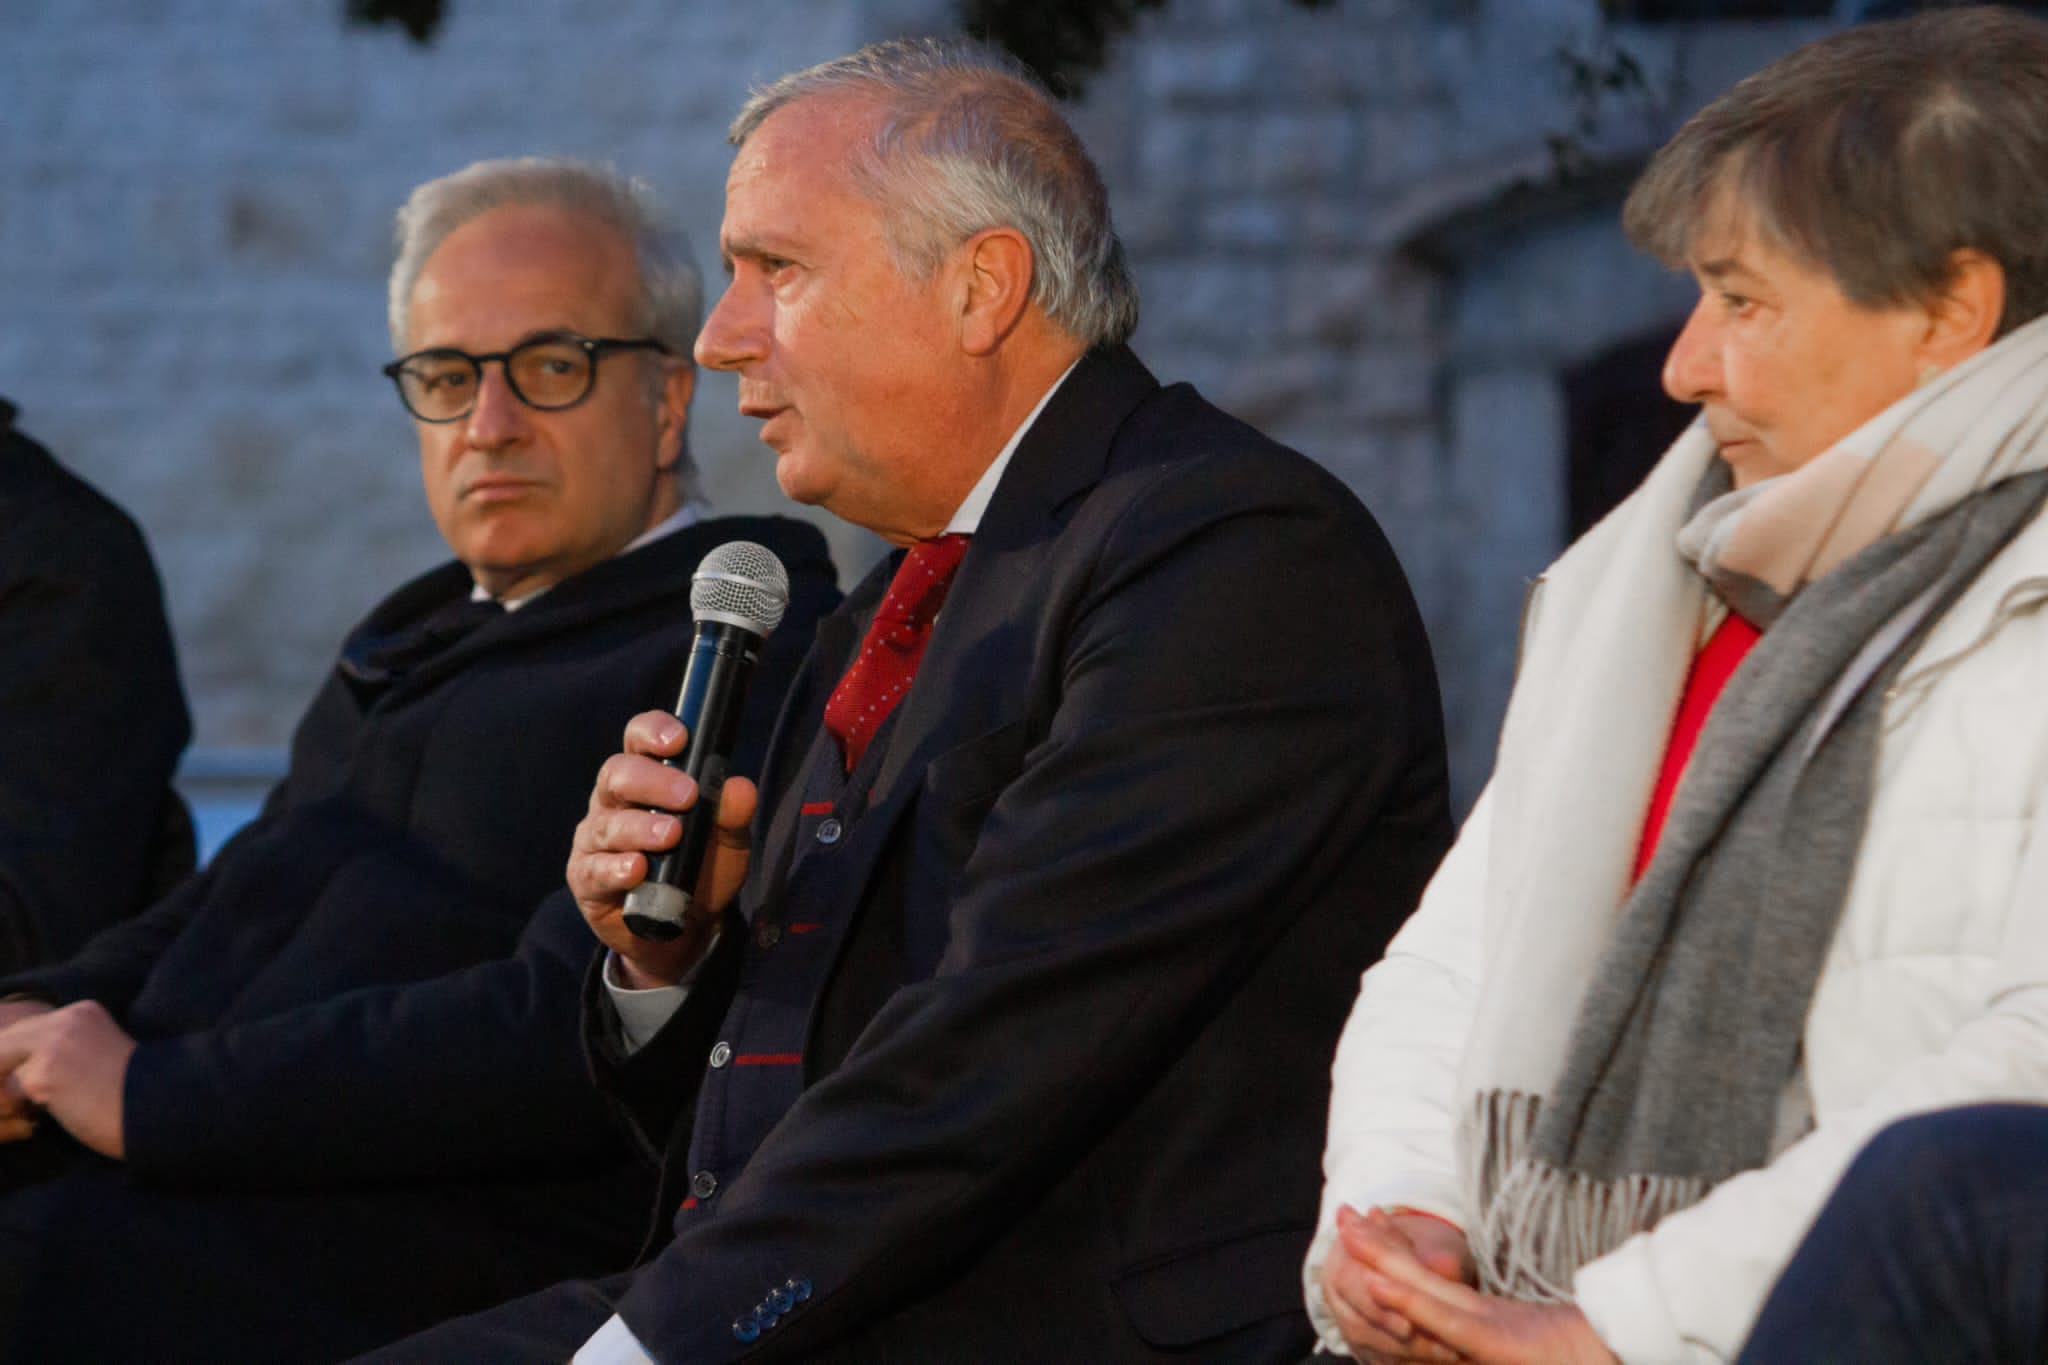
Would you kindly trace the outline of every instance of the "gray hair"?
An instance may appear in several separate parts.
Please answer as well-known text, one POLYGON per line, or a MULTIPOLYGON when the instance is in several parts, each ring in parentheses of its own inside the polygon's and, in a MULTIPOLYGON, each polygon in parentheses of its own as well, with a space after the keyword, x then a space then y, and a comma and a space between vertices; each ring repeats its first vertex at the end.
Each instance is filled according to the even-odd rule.
POLYGON ((1028 240, 1035 260, 1031 299, 1054 325, 1088 346, 1125 342, 1138 324, 1138 298, 1122 245, 1112 229, 1106 189, 1092 160, 1043 87, 1017 61, 968 39, 893 39, 784 77, 754 93, 730 126, 729 141, 739 147, 776 109, 819 94, 853 94, 877 98, 885 112, 872 137, 853 159, 848 171, 862 194, 882 210, 885 238, 895 267, 909 279, 928 279, 949 251, 979 231, 998 226, 1014 228, 1028 240))
MULTIPOLYGON (((414 188, 395 219, 396 254, 388 280, 388 324, 395 353, 407 350, 407 317, 411 298, 427 259, 458 228, 496 208, 546 206, 572 212, 617 230, 634 248, 638 291, 628 329, 662 342, 676 362, 689 366, 703 311, 703 286, 686 235, 662 207, 648 183, 602 167, 563 158, 526 157, 480 161, 414 188)), ((674 472, 687 497, 694 492, 695 472, 686 434, 674 472)), ((661 384, 659 369, 646 368, 650 398, 658 396, 661 384)))
POLYGON ((1936 11, 1852 28, 1810 44, 1746 78, 1694 116, 1654 157, 1624 205, 1624 227, 1635 244, 1670 265, 1684 264, 1718 194, 1728 189, 1774 245, 1827 270, 1847 298, 1868 308, 1931 300, 1950 280, 1954 252, 1974 248, 1998 262, 2006 277, 2000 336, 2048 310, 2048 57, 2048 23, 2006 9, 1984 6, 1936 11))

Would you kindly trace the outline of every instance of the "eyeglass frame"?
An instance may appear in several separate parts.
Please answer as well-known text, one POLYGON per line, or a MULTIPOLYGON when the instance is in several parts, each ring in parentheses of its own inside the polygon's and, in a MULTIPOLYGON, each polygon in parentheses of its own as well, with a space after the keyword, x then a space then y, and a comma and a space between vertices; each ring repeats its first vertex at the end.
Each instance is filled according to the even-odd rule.
POLYGON ((454 347, 431 347, 408 353, 380 367, 380 372, 392 380, 405 410, 416 420, 439 426, 463 420, 474 413, 481 390, 485 363, 498 362, 509 390, 520 403, 536 411, 555 412, 570 410, 586 401, 596 388, 598 363, 604 355, 619 351, 652 350, 665 356, 675 354, 667 344, 655 338, 588 337, 569 332, 553 332, 532 337, 500 352, 474 354, 454 347), (571 343, 583 349, 589 364, 589 380, 582 394, 569 402, 551 405, 533 402, 520 388, 508 360, 513 354, 536 345, 571 343), (403 375, 407 364, 427 356, 458 356, 470 364, 476 376, 477 390, 464 410, 446 417, 427 417, 416 410, 407 396, 403 375))

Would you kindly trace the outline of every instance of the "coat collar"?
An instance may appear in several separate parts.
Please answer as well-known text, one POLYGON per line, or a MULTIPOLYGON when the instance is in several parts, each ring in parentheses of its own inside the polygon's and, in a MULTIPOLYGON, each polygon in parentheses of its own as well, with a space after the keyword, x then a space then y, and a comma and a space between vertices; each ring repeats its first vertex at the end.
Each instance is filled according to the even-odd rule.
MULTIPOLYGON (((392 685, 396 695, 436 685, 483 654, 583 629, 593 620, 666 602, 687 618, 691 575, 708 550, 731 539, 760 541, 792 567, 804 563, 807 573, 823 552, 823 541, 811 527, 786 518, 708 518, 596 565, 557 584, 526 605, 476 629, 392 685)), ((375 608, 351 634, 395 632, 470 592, 474 582, 466 565, 450 560, 401 586, 375 608)))
MULTIPOLYGON (((1046 519, 1102 478, 1115 434, 1129 415, 1159 383, 1126 346, 1093 349, 1082 359, 1023 437, 978 529, 974 547, 1012 548, 1042 535, 1046 519)), ((962 565, 964 574, 977 557, 973 548, 962 565)))
MULTIPOLYGON (((1101 480, 1115 433, 1131 412, 1159 383, 1126 346, 1098 348, 1085 355, 1021 440, 977 530, 949 597, 949 605, 974 594, 986 579, 988 562, 1042 539, 1048 523, 1072 499, 1101 480)), ((819 624, 816 640, 816 663, 834 682, 847 667, 873 613, 902 560, 904 550, 886 554, 850 592, 838 610, 819 624)))

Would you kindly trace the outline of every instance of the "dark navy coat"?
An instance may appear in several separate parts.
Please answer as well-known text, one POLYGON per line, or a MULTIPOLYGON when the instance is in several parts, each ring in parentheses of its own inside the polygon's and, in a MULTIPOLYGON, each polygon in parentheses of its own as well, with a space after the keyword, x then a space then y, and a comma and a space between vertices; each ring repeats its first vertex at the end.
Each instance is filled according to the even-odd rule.
POLYGON ((124 512, 63 468, 43 448, 11 427, 14 408, 0 399, 0 974, 68 955, 94 933, 139 908, 153 889, 191 871, 192 829, 169 784, 191 727, 157 575, 142 534, 124 512))
MULTIPOLYGON (((689 575, 713 546, 740 537, 777 550, 794 581, 790 612, 763 652, 734 769, 754 772, 779 697, 837 589, 822 536, 782 518, 719 518, 683 530, 564 582, 380 687, 336 669, 296 731, 289 772, 259 816, 178 892, 58 966, 0 981, 0 991, 100 1001, 140 1040, 125 1081, 125 1164, 74 1160, 60 1178, 0 1200, 0 1231, 33 1215, 42 1230, 18 1355, 28 1359, 298 1359, 340 1355, 565 1275, 603 1271, 631 1258, 651 1177, 604 1115, 577 1048, 577 988, 595 944, 560 886, 568 849, 596 773, 636 711, 672 705, 691 642, 689 575)), ((343 658, 470 591, 468 571, 452 562, 399 589, 358 628, 343 658)))

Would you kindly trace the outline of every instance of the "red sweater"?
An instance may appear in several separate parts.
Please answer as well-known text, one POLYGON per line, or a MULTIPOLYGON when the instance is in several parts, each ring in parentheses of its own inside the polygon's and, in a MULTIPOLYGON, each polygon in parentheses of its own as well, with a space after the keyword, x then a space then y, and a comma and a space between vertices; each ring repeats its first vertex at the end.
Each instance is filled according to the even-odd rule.
POLYGON ((1639 879, 1652 858, 1674 793, 1708 715, 1725 684, 1759 637, 1761 632, 1743 618, 1731 611, 1695 656, 1675 718, 1657 782, 1648 809, 1635 862, 1634 877, 1639 879))

